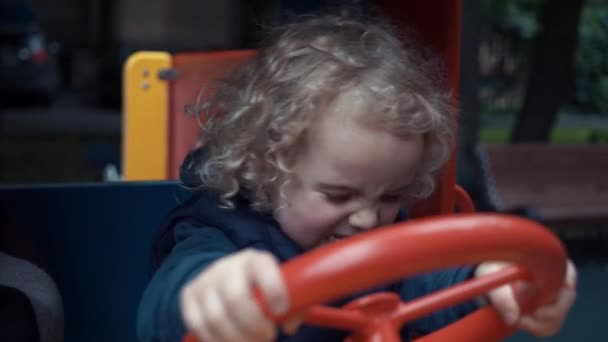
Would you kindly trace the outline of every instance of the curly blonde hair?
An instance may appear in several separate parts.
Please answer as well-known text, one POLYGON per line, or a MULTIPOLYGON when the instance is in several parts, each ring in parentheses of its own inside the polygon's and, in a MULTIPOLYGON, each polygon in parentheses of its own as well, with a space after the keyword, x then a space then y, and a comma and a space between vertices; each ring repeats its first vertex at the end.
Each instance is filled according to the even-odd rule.
POLYGON ((195 168, 201 178, 203 187, 215 190, 226 207, 233 207, 233 197, 244 190, 253 208, 259 211, 270 211, 284 186, 290 182, 290 170, 307 130, 318 115, 342 94, 354 90, 366 93, 373 101, 374 112, 365 118, 365 122, 400 136, 422 134, 424 141, 423 159, 416 176, 404 197, 411 198, 424 198, 433 191, 437 172, 448 159, 453 146, 454 130, 453 110, 449 93, 442 88, 443 76, 438 64, 423 55, 407 41, 400 39, 392 28, 385 23, 334 16, 314 17, 310 16, 274 30, 255 56, 222 82, 217 93, 197 107, 207 113, 201 139, 207 158, 195 168))

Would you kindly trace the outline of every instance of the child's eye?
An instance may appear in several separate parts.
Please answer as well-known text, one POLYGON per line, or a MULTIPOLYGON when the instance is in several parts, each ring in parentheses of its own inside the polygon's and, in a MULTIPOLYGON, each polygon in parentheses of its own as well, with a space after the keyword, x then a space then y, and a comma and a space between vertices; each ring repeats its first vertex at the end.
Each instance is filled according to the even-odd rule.
POLYGON ((351 199, 351 195, 349 194, 338 194, 324 193, 325 196, 328 201, 335 204, 343 204, 347 202, 351 199))

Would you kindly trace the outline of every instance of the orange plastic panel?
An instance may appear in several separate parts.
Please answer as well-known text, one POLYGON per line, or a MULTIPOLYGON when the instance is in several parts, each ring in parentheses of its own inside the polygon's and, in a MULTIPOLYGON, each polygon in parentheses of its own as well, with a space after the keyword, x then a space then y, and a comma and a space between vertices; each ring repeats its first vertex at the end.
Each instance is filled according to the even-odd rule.
MULTIPOLYGON (((169 152, 169 179, 177 179, 179 175, 179 168, 187 154, 193 147, 201 133, 200 126, 196 119, 186 115, 185 110, 186 105, 195 105, 198 97, 202 90, 206 89, 203 95, 207 96, 213 93, 217 88, 213 81, 220 79, 254 54, 255 50, 236 50, 232 51, 226 51, 191 53, 179 53, 173 55, 173 67, 177 72, 177 78, 170 83, 170 101, 169 152)), ((201 117, 201 122, 206 118, 201 117)))

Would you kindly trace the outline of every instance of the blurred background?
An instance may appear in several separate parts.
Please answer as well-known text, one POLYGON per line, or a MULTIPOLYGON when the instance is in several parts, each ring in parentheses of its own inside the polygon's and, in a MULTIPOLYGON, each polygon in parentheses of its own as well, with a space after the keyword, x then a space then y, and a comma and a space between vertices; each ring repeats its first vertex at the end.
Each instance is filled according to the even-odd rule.
MULTIPOLYGON (((117 326, 104 337, 102 329, 97 332, 102 340, 117 340, 110 334, 123 328, 129 338, 133 333, 130 320, 118 320, 111 309, 105 316, 96 311, 87 316, 78 314, 82 298, 101 298, 95 305, 85 303, 87 308, 108 308, 101 293, 124 293, 124 283, 135 286, 124 317, 131 317, 146 276, 136 273, 138 278, 107 285, 100 275, 87 261, 108 258, 106 242, 127 241, 106 270, 111 275, 127 260, 147 264, 148 250, 133 248, 133 242, 142 240, 138 232, 155 230, 166 209, 173 205, 173 189, 164 183, 164 197, 149 191, 159 184, 112 184, 122 178, 122 67, 129 56, 140 49, 179 52, 256 48, 265 28, 286 21, 289 17, 348 5, 350 10, 371 14, 374 3, 390 3, 382 0, 57 0, 0 0, 0 191, 0 204, 14 204, 13 214, 38 233, 40 241, 58 254, 54 271, 67 298, 66 312, 78 313, 70 318, 75 321, 90 319, 87 324, 75 324, 71 327, 97 327, 97 318, 104 316, 117 326), (90 278, 94 296, 84 295, 70 289, 90 278), (71 277, 74 269, 68 261, 79 262, 81 277, 71 277), (56 230, 69 232, 55 238, 56 230), (34 184, 54 184, 50 186, 28 187, 34 184), (80 248, 74 256, 70 254, 71 248, 80 248), (108 187, 88 186, 104 182, 108 187), (83 221, 89 229, 82 235, 83 221), (62 184, 87 183, 77 186, 62 184)), ((514 213, 538 220, 557 231, 580 268, 581 296, 565 333, 554 341, 603 340, 601 330, 608 282, 608 115, 608 0, 462 0, 461 69, 458 97, 460 106, 457 181, 470 193, 478 210, 514 213)), ((66 341, 81 341, 80 332, 71 328, 66 341)), ((135 273, 126 266, 124 279, 135 273)))
MULTIPOLYGON (((219 2, 187 0, 168 1, 118 0, 1 0, 0 17, 0 131, 0 184, 99 181, 110 164, 120 173, 121 96, 121 68, 127 57, 136 50, 192 51, 256 47, 262 27, 280 22, 292 14, 306 13, 345 3, 367 11, 367 1, 260 1, 228 0, 219 2)), ((463 1, 464 20, 461 95, 463 112, 461 146, 490 143, 505 144, 528 141, 567 144, 605 144, 608 139, 608 2, 600 0, 551 1, 533 0, 463 1)), ((463 179, 474 173, 461 166, 460 173, 463 179)))
MULTIPOLYGON (((608 131, 608 0, 464 0, 462 4, 461 63, 460 87, 458 94, 460 107, 458 157, 458 181, 472 196, 480 211, 509 211, 543 219, 554 226, 577 224, 606 226, 608 216, 608 131)), ((373 12, 375 2, 370 0, 236 0, 214 1, 188 0, 0 0, 0 184, 80 183, 119 180, 121 175, 122 93, 122 66, 132 53, 141 50, 180 52, 256 48, 265 29, 296 15, 347 8, 365 15, 373 12)))
POLYGON ((254 45, 257 41, 253 35, 260 24, 273 22, 280 6, 279 1, 174 1, 58 0, 0 0, 0 127, 1 133, 0 184, 99 181, 107 164, 120 168, 121 98, 121 72, 123 63, 132 52, 139 50, 187 51, 240 48, 254 45))
MULTIPOLYGON (((462 2, 461 77, 458 94, 460 106, 458 157, 458 181, 472 195, 479 210, 512 210, 530 216, 548 216, 565 211, 578 211, 569 216, 608 216, 608 198, 603 170, 608 165, 608 0, 467 0, 462 2), (541 209, 555 196, 544 187, 555 188, 555 183, 563 188, 578 189, 576 193, 560 191, 559 197, 579 198, 578 203, 564 208, 564 203, 541 209), (547 185, 547 175, 553 175, 552 183, 547 185)), ((121 179, 122 66, 132 53, 141 50, 180 52, 256 48, 265 29, 296 15, 347 7, 363 14, 372 13, 374 2, 369 0, 228 0, 219 2, 194 0, 56 0, 0 0, 0 184, 77 183, 121 179)))

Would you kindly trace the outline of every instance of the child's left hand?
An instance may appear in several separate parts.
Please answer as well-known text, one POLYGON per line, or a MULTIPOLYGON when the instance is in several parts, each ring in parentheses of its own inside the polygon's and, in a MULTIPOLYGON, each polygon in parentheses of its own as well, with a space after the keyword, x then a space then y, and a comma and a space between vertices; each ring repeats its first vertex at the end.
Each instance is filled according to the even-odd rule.
MULTIPOLYGON (((518 328, 522 329, 538 337, 547 337, 556 334, 562 326, 569 311, 575 300, 576 294, 576 290, 577 274, 576 269, 572 261, 568 260, 565 282, 554 303, 545 305, 540 307, 533 313, 520 317, 520 309, 513 292, 512 286, 506 285, 490 292, 488 298, 497 311, 501 314, 505 322, 510 325, 517 323, 518 328)), ((495 272, 507 266, 507 263, 495 262, 487 262, 479 265, 474 273, 476 277, 495 272)))

